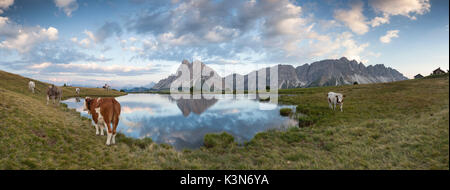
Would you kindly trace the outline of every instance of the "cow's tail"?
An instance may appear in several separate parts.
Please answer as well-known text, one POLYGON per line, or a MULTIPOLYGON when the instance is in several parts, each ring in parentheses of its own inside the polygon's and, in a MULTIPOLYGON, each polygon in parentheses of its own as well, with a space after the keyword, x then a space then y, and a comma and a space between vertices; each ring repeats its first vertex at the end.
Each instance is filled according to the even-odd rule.
POLYGON ((121 108, 119 101, 118 103, 114 98, 112 102, 113 104, 113 115, 112 119, 113 123, 113 134, 117 133, 116 132, 116 128, 117 128, 120 116, 121 108))

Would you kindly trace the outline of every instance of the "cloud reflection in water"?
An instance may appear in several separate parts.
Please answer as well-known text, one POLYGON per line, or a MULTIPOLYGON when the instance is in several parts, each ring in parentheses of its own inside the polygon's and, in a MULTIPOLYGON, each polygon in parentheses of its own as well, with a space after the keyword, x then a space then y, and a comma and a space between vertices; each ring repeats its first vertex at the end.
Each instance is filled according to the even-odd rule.
MULTIPOLYGON (((170 95, 150 94, 131 94, 116 98, 121 103, 122 109, 118 130, 128 136, 138 138, 151 137, 154 142, 172 144, 176 149, 191 148, 199 148, 203 143, 203 138, 206 133, 217 133, 225 131, 233 135, 236 141, 241 143, 250 140, 256 133, 283 126, 296 124, 290 119, 279 115, 280 106, 273 110, 259 110, 259 102, 242 97, 235 97, 235 99, 219 97, 210 99, 185 99, 173 100, 170 95)), ((70 108, 74 108, 85 116, 90 117, 82 109, 84 100, 78 102, 73 99, 64 101, 70 108)))

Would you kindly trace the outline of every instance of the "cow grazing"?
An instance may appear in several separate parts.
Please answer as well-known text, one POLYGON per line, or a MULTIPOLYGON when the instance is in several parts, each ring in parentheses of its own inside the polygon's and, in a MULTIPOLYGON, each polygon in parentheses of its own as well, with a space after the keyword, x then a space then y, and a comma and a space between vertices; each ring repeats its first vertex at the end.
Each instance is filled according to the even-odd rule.
POLYGON ((335 110, 337 104, 341 106, 340 107, 341 113, 343 110, 343 98, 346 96, 341 94, 342 93, 329 92, 328 95, 328 99, 329 107, 334 110, 335 110))
POLYGON ((59 100, 58 101, 58 105, 60 103, 62 95, 62 89, 57 87, 54 85, 50 85, 47 90, 47 106, 49 102, 49 99, 52 99, 53 100, 53 104, 55 104, 55 99, 59 100))
POLYGON ((78 88, 75 89, 76 95, 79 95, 80 91, 80 89, 78 88))
POLYGON ((107 138, 106 145, 115 144, 116 129, 118 125, 120 113, 121 111, 121 107, 119 102, 113 98, 92 98, 86 97, 84 104, 84 110, 91 114, 96 128, 96 135, 99 135, 99 127, 100 129, 100 134, 103 135, 103 127, 107 128, 107 138), (112 127, 110 126, 112 122, 112 127))
POLYGON ((35 91, 35 83, 33 81, 29 81, 28 86, 32 93, 36 92, 35 91))

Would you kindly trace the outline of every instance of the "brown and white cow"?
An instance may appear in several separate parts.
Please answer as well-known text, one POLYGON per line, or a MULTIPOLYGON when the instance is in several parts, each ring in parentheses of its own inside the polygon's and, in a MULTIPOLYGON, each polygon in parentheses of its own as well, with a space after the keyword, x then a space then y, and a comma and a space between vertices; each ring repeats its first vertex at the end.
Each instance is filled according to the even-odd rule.
POLYGON ((343 98, 346 96, 340 93, 330 92, 327 94, 328 104, 329 102, 329 107, 333 110, 334 110, 336 109, 336 105, 340 105, 340 109, 342 113, 343 109, 343 98))
POLYGON ((99 133, 99 127, 101 135, 103 135, 103 127, 107 128, 107 138, 106 145, 115 144, 116 129, 118 125, 120 113, 121 111, 121 107, 119 102, 113 98, 92 98, 86 97, 84 104, 84 110, 91 114, 96 128, 96 135, 100 134, 99 133), (110 126, 112 122, 112 127, 110 126))

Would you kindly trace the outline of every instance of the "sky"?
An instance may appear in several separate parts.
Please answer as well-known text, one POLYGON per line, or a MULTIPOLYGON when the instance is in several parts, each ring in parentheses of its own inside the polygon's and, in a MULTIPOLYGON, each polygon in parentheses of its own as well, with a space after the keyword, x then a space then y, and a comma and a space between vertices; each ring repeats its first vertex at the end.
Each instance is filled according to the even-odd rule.
POLYGON ((409 78, 417 74, 427 75, 439 67, 445 70, 449 69, 449 1, 443 0, 258 0, 67 0, 0 0, 0 70, 16 73, 28 77, 60 85, 64 83, 75 85, 92 86, 102 86, 105 82, 116 88, 147 85, 152 82, 156 82, 174 73, 183 59, 202 61, 223 76, 233 73, 245 74, 257 69, 278 64, 288 64, 297 66, 325 59, 337 59, 344 56, 367 65, 383 64, 399 71, 409 78))

